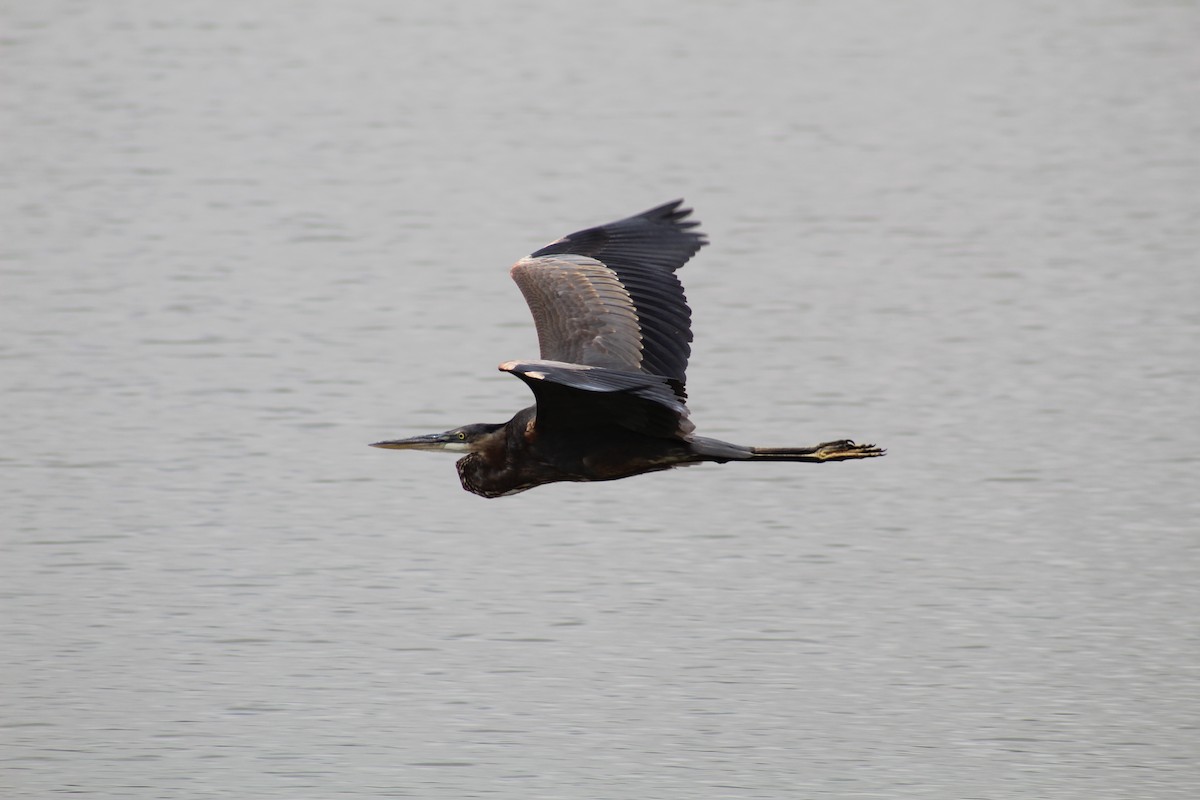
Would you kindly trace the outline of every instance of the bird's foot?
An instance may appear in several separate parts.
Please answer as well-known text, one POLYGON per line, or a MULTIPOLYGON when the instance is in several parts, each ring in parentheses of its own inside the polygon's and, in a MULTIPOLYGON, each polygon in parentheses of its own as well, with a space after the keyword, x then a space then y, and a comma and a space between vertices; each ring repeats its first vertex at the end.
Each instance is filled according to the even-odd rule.
POLYGON ((872 444, 856 444, 853 440, 844 439, 819 444, 815 449, 814 455, 821 461, 838 461, 884 456, 887 451, 872 444))

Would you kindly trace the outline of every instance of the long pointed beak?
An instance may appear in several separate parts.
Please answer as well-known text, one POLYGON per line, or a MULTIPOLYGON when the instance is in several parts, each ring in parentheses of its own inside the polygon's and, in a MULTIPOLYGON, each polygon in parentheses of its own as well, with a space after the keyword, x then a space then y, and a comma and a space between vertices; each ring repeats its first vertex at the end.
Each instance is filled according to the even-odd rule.
POLYGON ((463 442, 447 432, 424 435, 402 439, 373 443, 369 446, 388 449, 402 449, 432 451, 460 451, 465 449, 463 442))

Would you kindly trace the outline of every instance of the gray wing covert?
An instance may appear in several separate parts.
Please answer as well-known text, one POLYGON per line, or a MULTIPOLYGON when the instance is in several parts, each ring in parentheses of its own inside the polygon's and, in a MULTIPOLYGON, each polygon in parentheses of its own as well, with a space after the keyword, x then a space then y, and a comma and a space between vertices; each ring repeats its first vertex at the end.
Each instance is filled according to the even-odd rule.
POLYGON ((520 289, 530 309, 538 335, 541 357, 547 360, 639 372, 643 361, 643 346, 637 311, 628 292, 611 269, 594 259, 572 254, 523 258, 512 267, 510 274, 520 289))

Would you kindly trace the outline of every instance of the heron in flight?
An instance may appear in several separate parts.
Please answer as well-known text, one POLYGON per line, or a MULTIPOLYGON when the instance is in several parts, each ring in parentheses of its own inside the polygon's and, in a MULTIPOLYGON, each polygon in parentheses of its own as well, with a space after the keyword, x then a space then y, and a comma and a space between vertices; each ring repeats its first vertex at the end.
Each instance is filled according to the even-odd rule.
POLYGON ((692 340, 690 310, 676 273, 707 241, 678 200, 625 219, 570 234, 517 261, 510 270, 532 313, 540 345, 540 360, 508 361, 498 367, 528 384, 536 402, 504 423, 466 425, 441 433, 374 443, 373 447, 463 453, 456 468, 465 490, 487 498, 506 496, 552 482, 611 480, 703 462, 828 462, 883 456, 884 449, 843 439, 806 447, 750 447, 695 435, 686 403, 685 376, 692 340))

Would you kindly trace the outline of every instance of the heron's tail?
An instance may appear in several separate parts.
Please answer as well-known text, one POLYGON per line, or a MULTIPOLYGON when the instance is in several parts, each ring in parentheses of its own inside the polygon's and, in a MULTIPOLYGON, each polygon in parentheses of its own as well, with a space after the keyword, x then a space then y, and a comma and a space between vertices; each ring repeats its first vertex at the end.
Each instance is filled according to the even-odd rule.
POLYGON ((812 462, 816 463, 867 458, 882 456, 887 452, 871 444, 859 445, 850 440, 836 440, 809 447, 747 447, 704 437, 692 437, 691 442, 694 451, 705 460, 721 462, 736 461, 812 462))

